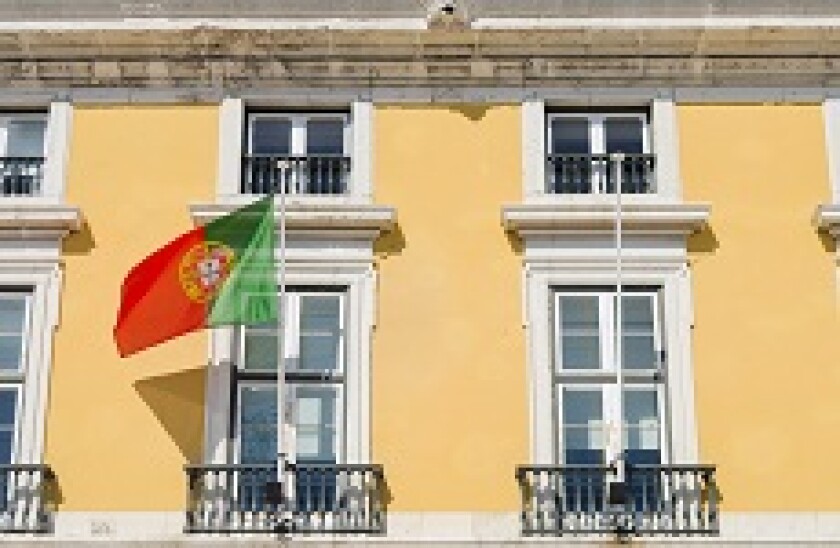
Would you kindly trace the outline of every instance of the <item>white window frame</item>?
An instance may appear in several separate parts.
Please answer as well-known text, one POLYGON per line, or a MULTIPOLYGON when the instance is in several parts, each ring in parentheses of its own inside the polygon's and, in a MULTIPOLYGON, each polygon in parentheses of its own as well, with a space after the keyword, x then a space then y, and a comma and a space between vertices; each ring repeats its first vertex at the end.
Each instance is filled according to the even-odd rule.
MULTIPOLYGON (((531 463, 549 465, 557 463, 557 415, 559 408, 554 396, 555 377, 554 346, 555 331, 552 300, 556 287, 606 286, 615 284, 615 270, 610 261, 594 261, 588 265, 572 262, 526 261, 524 311, 527 339, 530 404, 531 463)), ((694 383, 691 359, 691 340, 692 310, 690 272, 684 264, 652 259, 642 261, 626 262, 623 283, 629 286, 661 287, 663 348, 667 357, 662 373, 667 380, 664 397, 658 403, 665 408, 661 423, 668 433, 662 440, 662 463, 696 463, 698 455, 694 403, 694 383)), ((581 384, 586 380, 585 372, 580 378, 581 384)), ((628 385, 634 377, 628 372, 628 385)))
MULTIPOLYGON (((289 287, 306 286, 330 288, 345 287, 345 312, 342 316, 345 322, 344 397, 344 421, 343 460, 350 464, 369 464, 371 455, 370 438, 370 365, 375 293, 375 272, 366 258, 360 262, 324 259, 316 263, 288 263, 286 278, 289 287)), ((205 440, 205 462, 215 464, 231 464, 239 457, 234 447, 238 444, 230 430, 231 382, 232 369, 235 365, 236 333, 233 327, 213 328, 210 344, 210 364, 206 381, 205 440)))
MULTIPOLYGON (((284 351, 286 358, 286 379, 283 384, 285 408, 283 414, 285 419, 280 440, 281 447, 289 462, 296 462, 296 418, 293 414, 292 403, 294 399, 291 393, 294 388, 307 386, 306 382, 290 380, 288 376, 294 376, 295 369, 290 368, 291 361, 300 355, 299 347, 301 332, 300 325, 301 297, 330 295, 339 297, 339 324, 340 338, 337 358, 339 367, 328 380, 317 385, 338 386, 336 404, 336 435, 333 449, 337 464, 344 463, 346 450, 345 443, 347 425, 346 392, 346 305, 346 292, 340 289, 319 291, 296 290, 292 287, 286 295, 286 316, 289 320, 283 337, 284 351)), ((234 462, 241 462, 241 435, 242 419, 240 391, 242 387, 277 387, 277 381, 267 378, 260 380, 252 379, 235 381, 236 400, 237 404, 233 418, 234 430, 232 434, 234 462)), ((238 367, 245 362, 245 338, 243 328, 238 328, 235 337, 235 341, 237 357, 234 366, 238 367)), ((250 370, 253 372, 271 375, 270 371, 250 370)), ((249 370, 239 369, 245 372, 249 370)))
POLYGON ((343 154, 349 157, 352 146, 352 132, 349 114, 341 112, 286 112, 280 111, 262 112, 247 112, 247 154, 252 154, 251 148, 253 141, 253 134, 254 120, 287 120, 291 122, 291 132, 290 143, 292 156, 304 156, 309 153, 306 149, 307 139, 307 122, 311 120, 339 120, 343 122, 343 154))
MULTIPOLYGON (((656 165, 654 186, 655 192, 650 194, 627 195, 627 201, 681 200, 679 153, 679 144, 675 98, 672 92, 661 91, 641 102, 638 96, 627 97, 626 103, 648 107, 647 130, 644 134, 647 141, 645 150, 656 155, 656 165)), ((585 113, 576 113, 571 109, 590 107, 590 102, 568 101, 556 102, 547 107, 547 97, 532 97, 523 101, 522 108, 523 161, 522 166, 523 192, 526 202, 552 202, 557 200, 558 195, 546 193, 546 159, 550 146, 550 125, 549 116, 589 115, 585 113), (563 113, 563 107, 568 107, 571 112, 563 113)), ((610 195, 583 194, 579 195, 562 195, 562 200, 585 201, 609 199, 610 195)), ((624 116, 619 111, 603 115, 624 116)), ((621 98, 612 98, 615 102, 621 98)), ((626 114, 640 114, 630 112, 626 114)))
MULTIPOLYGON (((552 340, 554 397, 555 401, 553 434, 554 458, 556 463, 563 464, 565 451, 563 436, 563 390, 599 390, 602 394, 602 412, 605 459, 605 464, 613 462, 618 455, 619 440, 618 436, 624 420, 619 405, 615 349, 615 292, 599 288, 590 289, 553 287, 551 301, 554 330, 552 340), (601 367, 597 369, 562 369, 560 362, 562 353, 559 347, 562 341, 560 301, 563 297, 579 297, 597 297, 599 304, 599 354, 601 367)), ((671 456, 667 398, 667 377, 658 369, 624 369, 625 391, 644 389, 655 389, 657 397, 657 411, 659 423, 659 440, 661 463, 668 464, 671 456)), ((653 301, 654 345, 658 361, 663 353, 662 336, 664 325, 661 309, 661 292, 652 288, 627 291, 624 295, 651 297, 653 301)))
MULTIPOLYGON (((351 165, 348 190, 346 194, 325 196, 299 195, 290 197, 290 201, 304 201, 316 199, 321 202, 356 203, 370 203, 372 199, 373 177, 372 159, 373 149, 373 102, 368 98, 354 98, 336 95, 334 105, 349 105, 349 114, 340 112, 319 112, 313 109, 310 113, 276 109, 274 114, 307 116, 322 115, 329 117, 344 116, 346 120, 345 129, 345 154, 351 158, 351 165)), ((228 96, 222 99, 219 120, 219 148, 217 194, 220 201, 235 203, 241 203, 249 197, 240 194, 242 171, 241 166, 243 154, 248 154, 249 131, 245 101, 239 97, 228 96)), ((253 105, 251 116, 259 114, 261 105, 253 105)), ((305 106, 305 102, 294 106, 305 106)), ((265 114, 271 114, 266 107, 265 114)))
POLYGON ((19 391, 16 432, 14 444, 14 464, 43 464, 46 415, 49 377, 52 364, 52 349, 54 332, 58 321, 58 304, 61 280, 61 274, 57 266, 52 264, 22 263, 0 267, 0 297, 4 292, 28 296, 26 327, 21 358, 21 370, 17 372, 7 372, 0 374, 0 384, 6 386, 17 385, 19 391))
POLYGON ((589 123, 589 134, 590 154, 606 154, 606 139, 605 122, 611 119, 638 119, 642 124, 642 137, 643 153, 648 154, 650 150, 650 129, 649 118, 647 114, 630 111, 625 113, 619 112, 602 113, 590 112, 566 112, 555 111, 547 113, 546 134, 546 149, 548 154, 555 153, 550 148, 553 141, 552 128, 554 120, 571 119, 586 119, 589 123))
MULTIPOLYGON (((606 154, 606 122, 612 119, 635 119, 640 121, 642 125, 642 154, 648 154, 650 150, 650 131, 648 114, 635 112, 597 113, 593 112, 551 112, 546 115, 546 154, 550 155, 556 153, 551 149, 553 141, 553 121, 558 120, 586 120, 588 124, 589 154, 596 155, 606 154)), ((592 192, 584 194, 590 196, 613 196, 615 195, 604 190, 606 175, 599 169, 593 169, 591 176, 592 192)), ((564 198, 570 195, 562 194, 564 198)))
POLYGON ((41 154, 41 158, 46 158, 49 141, 49 115, 45 112, 21 112, 17 113, 11 112, 0 112, 0 157, 7 157, 9 131, 8 127, 10 123, 24 121, 39 121, 45 124, 44 147, 41 154))
POLYGON ((22 427, 21 415, 23 411, 23 400, 25 377, 21 376, 13 381, 14 377, 8 376, 4 376, 0 381, 0 391, 12 390, 16 392, 15 411, 15 417, 12 434, 11 460, 11 464, 20 464, 19 457, 21 441, 22 427))

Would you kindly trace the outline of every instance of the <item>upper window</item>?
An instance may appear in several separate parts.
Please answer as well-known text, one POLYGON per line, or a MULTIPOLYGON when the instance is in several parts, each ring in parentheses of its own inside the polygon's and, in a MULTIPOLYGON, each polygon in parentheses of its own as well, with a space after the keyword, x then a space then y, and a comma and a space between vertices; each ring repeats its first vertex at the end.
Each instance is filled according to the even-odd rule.
POLYGON ((341 113, 250 113, 247 118, 246 133, 247 153, 243 159, 242 192, 246 194, 264 194, 284 190, 288 194, 329 195, 345 194, 348 189, 350 165, 348 115, 341 113))
POLYGON ((0 114, 0 196, 19 195, 27 196, 40 194, 43 186, 43 170, 45 159, 45 140, 47 121, 46 114, 30 113, 32 114, 0 114))
POLYGON ((547 135, 546 192, 550 194, 597 194, 614 193, 620 176, 622 192, 630 194, 654 193, 654 157, 649 152, 648 123, 646 115, 630 113, 601 114, 587 113, 557 113, 547 115, 547 135), (620 167, 610 155, 623 152, 624 156, 620 167))

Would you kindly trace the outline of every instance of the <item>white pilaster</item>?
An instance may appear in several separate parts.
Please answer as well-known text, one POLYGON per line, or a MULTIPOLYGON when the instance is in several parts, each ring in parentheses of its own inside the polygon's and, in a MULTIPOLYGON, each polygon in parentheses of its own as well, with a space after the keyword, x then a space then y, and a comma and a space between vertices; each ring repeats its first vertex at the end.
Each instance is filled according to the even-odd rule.
POLYGON ((68 102, 58 101, 50 104, 45 143, 45 155, 43 195, 52 201, 63 202, 65 193, 67 167, 68 163, 72 114, 72 105, 68 102))
POLYGON ((829 180, 831 187, 832 202, 836 203, 840 202, 840 98, 829 98, 824 101, 823 110, 826 141, 826 153, 828 164, 829 180))
POLYGON ((545 102, 537 99, 528 99, 522 103, 522 136, 523 158, 522 173, 524 188, 524 196, 526 200, 543 194, 545 185, 545 155, 546 151, 545 134, 545 102))
POLYGON ((652 150, 656 157, 656 182, 659 195, 664 198, 679 200, 681 195, 681 189, 679 159, 679 147, 677 123, 676 106, 672 95, 662 95, 653 99, 652 106, 652 150))
POLYGON ((242 98, 225 97, 220 104, 219 123, 218 179, 217 188, 218 196, 234 196, 239 194, 240 186, 244 128, 244 108, 242 98))
POLYGON ((351 170, 351 196, 367 201, 372 200, 373 186, 373 171, 372 167, 373 151, 373 123, 374 109, 371 101, 358 100, 351 103, 351 129, 352 133, 351 158, 352 165, 351 170))

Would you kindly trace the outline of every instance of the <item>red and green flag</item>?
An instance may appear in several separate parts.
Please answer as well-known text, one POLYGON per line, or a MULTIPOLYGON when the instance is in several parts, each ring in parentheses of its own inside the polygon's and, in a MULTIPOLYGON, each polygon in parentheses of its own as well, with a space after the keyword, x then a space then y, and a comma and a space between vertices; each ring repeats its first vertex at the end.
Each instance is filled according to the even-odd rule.
POLYGON ((131 270, 123 282, 121 303, 114 332, 119 354, 124 357, 183 334, 207 327, 236 324, 252 325, 277 322, 273 205, 270 196, 182 235, 149 256, 131 270))

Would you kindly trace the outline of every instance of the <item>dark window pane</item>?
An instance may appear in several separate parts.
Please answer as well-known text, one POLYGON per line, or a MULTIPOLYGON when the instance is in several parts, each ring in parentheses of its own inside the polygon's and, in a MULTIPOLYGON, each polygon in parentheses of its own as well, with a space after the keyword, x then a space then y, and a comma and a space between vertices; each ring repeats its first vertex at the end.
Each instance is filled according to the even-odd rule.
POLYGON ((13 441, 13 432, 9 431, 0 431, 0 464, 11 464, 12 459, 13 441))
POLYGON ((585 119, 553 119, 551 122, 551 153, 556 154, 588 154, 591 152, 589 136, 589 121, 585 119))
POLYGON ((277 368, 278 356, 278 333, 274 332, 258 331, 254 331, 248 330, 245 336, 245 352, 244 369, 271 370, 277 368))
POLYGON ((8 334, 15 333, 22 333, 25 315, 26 303, 24 296, 17 298, 6 298, 0 299, 0 332, 8 334))
POLYGON ((563 369, 600 369, 600 341, 598 336, 578 335, 563 335, 561 339, 562 350, 561 354, 562 366, 563 369))
POLYGON ((628 369, 656 369, 658 366, 653 336, 637 335, 624 335, 623 340, 623 365, 628 369))
POLYGON ((11 389, 0 390, 0 428, 13 428, 15 423, 15 419, 17 403, 17 390, 11 389))
POLYGON ((564 330, 573 329, 579 329, 592 330, 597 332, 599 328, 599 300, 597 296, 563 296, 560 301, 561 315, 561 325, 564 330))
POLYGON ((641 120, 636 118, 611 118, 606 120, 605 124, 606 142, 606 153, 613 153, 621 152, 630 154, 643 153, 643 124, 641 120))
POLYGON ((0 370, 11 371, 19 370, 21 368, 22 346, 22 337, 19 335, 0 335, 0 370))
POLYGON ((344 151, 344 124, 342 120, 319 120, 315 119, 307 121, 307 154, 315 155, 332 154, 342 155, 344 151))
POLYGON ((605 464, 605 458, 604 451, 600 450, 584 449, 566 449, 564 456, 565 465, 601 465, 605 464))
POLYGON ((270 464, 276 461, 277 455, 277 393, 275 387, 267 388, 243 387, 240 391, 241 419, 240 428, 241 452, 240 459, 241 463, 260 464, 270 464))
POLYGON ((46 122, 37 120, 22 120, 11 122, 8 127, 7 148, 6 155, 13 157, 44 157, 45 142, 46 122))
POLYGON ((263 118, 257 118, 252 121, 251 148, 251 154, 283 155, 287 155, 291 154, 291 122, 285 119, 263 118))

